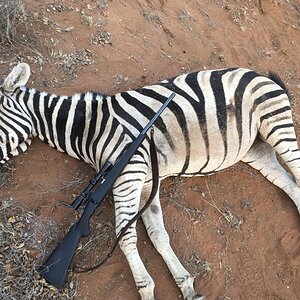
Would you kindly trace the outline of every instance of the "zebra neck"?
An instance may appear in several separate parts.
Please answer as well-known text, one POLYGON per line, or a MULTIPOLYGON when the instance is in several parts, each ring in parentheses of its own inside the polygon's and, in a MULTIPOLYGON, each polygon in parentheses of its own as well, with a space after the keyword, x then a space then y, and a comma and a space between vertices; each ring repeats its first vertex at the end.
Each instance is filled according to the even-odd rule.
POLYGON ((75 158, 83 160, 95 166, 97 162, 95 147, 101 146, 101 135, 105 130, 105 123, 103 123, 103 117, 107 100, 111 98, 95 93, 89 92, 82 94, 76 94, 72 96, 60 96, 27 88, 24 92, 24 102, 32 119, 33 127, 32 134, 59 151, 64 152, 75 158))

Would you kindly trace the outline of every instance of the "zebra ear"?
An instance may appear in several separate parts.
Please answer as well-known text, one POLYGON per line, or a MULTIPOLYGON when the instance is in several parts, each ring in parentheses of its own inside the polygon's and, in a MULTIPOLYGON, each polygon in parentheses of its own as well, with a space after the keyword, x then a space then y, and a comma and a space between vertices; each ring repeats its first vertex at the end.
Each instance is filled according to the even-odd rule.
POLYGON ((4 90, 8 92, 12 92, 18 87, 24 86, 27 82, 30 76, 30 68, 28 64, 24 63, 19 63, 18 65, 13 68, 13 69, 4 81, 3 86, 4 90))

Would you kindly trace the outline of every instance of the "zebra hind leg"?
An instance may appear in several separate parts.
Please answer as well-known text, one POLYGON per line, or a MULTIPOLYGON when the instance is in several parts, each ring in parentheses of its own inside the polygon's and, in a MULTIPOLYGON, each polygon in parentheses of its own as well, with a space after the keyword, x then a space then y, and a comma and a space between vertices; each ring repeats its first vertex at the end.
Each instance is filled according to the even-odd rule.
POLYGON ((300 188, 298 184, 300 180, 299 174, 300 160, 295 159, 299 157, 299 151, 297 145, 293 148, 288 147, 284 152, 280 155, 290 169, 293 174, 295 179, 280 165, 276 157, 275 151, 273 147, 257 138, 256 140, 248 152, 242 159, 242 161, 248 164, 255 169, 260 171, 264 177, 287 193, 295 204, 300 214, 300 188))
POLYGON ((169 237, 167 232, 164 226, 162 212, 160 203, 159 198, 159 194, 158 192, 150 207, 143 213, 142 218, 144 223, 149 237, 156 249, 160 254, 164 260, 173 276, 178 287, 180 288, 183 295, 184 299, 189 300, 204 300, 204 297, 195 293, 193 285, 194 278, 182 265, 171 247, 169 241, 169 237))

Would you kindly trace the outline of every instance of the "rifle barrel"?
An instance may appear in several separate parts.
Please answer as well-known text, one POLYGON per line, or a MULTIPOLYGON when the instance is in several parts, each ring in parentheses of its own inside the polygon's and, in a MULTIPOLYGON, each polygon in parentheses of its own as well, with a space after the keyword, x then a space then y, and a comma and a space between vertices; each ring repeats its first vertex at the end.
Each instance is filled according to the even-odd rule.
POLYGON ((170 102, 175 96, 176 95, 174 91, 169 97, 163 104, 156 113, 150 121, 144 128, 141 133, 143 135, 147 133, 147 132, 153 124, 158 117, 165 109, 170 102))
POLYGON ((112 185, 111 183, 115 181, 123 170, 131 158, 137 150, 145 138, 147 132, 159 116, 164 110, 172 99, 177 95, 173 92, 160 108, 157 112, 137 137, 130 145, 125 152, 115 163, 105 177, 105 181, 101 185, 102 189, 96 189, 90 197, 93 202, 99 205, 110 189, 112 185))

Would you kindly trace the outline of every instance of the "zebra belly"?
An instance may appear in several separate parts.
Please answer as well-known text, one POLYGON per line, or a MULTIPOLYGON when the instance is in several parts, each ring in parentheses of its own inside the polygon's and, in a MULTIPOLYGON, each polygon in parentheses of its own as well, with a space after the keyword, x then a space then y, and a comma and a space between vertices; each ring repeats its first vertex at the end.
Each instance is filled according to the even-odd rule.
POLYGON ((244 134, 240 142, 235 122, 228 122, 226 139, 224 142, 222 135, 217 127, 212 127, 209 132, 209 142, 208 147, 204 140, 199 127, 194 126, 190 138, 191 142, 188 150, 186 145, 182 143, 183 139, 178 134, 176 140, 176 147, 175 151, 170 150, 164 153, 164 158, 160 157, 161 165, 162 166, 160 174, 164 177, 175 175, 192 176, 203 176, 215 173, 233 165, 242 159, 251 147, 256 137, 256 128, 248 129, 249 134, 244 134))
POLYGON ((247 151, 239 154, 235 152, 230 153, 236 158, 234 159, 225 159, 222 153, 219 155, 210 156, 208 161, 207 154, 201 155, 201 154, 196 157, 191 157, 188 168, 185 172, 182 169, 184 159, 179 158, 174 156, 174 159, 170 159, 170 166, 165 167, 160 170, 160 176, 163 177, 174 176, 178 175, 191 177, 192 176, 204 176, 213 174, 223 170, 237 163, 245 155, 247 151))

